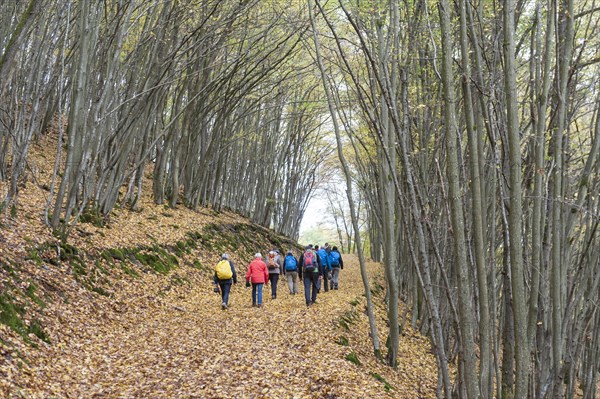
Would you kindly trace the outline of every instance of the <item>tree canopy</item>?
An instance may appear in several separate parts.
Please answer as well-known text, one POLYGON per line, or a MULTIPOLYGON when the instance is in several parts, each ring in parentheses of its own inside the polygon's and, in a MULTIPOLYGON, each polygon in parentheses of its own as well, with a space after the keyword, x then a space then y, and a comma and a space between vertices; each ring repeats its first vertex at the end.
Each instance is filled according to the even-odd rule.
MULTIPOLYGON (((40 173, 28 165, 29 147, 42 137, 52 136, 55 147, 47 149, 56 159, 43 216, 48 227, 66 241, 75 223, 92 214, 107 222, 115 208, 137 210, 142 190, 151 190, 155 203, 173 207, 229 209, 295 239, 310 199, 318 187, 327 191, 341 248, 366 253, 385 264, 388 313, 385 361, 396 368, 401 328, 406 321, 429 337, 440 368, 439 397, 596 397, 600 357, 600 239, 598 235, 600 190, 598 152, 600 148, 600 11, 595 2, 568 0, 439 1, 207 0, 30 0, 0 3, 0 209, 7 211, 19 202, 19 187, 40 173), (411 306, 410 321, 399 317, 398 300, 411 306), (456 363, 459 377, 453 378, 450 365, 456 363), (341 206, 344 191, 350 207, 341 206)), ((376 328, 372 327, 374 354, 380 354, 376 328)), ((365 292, 371 292, 365 273, 365 292)))

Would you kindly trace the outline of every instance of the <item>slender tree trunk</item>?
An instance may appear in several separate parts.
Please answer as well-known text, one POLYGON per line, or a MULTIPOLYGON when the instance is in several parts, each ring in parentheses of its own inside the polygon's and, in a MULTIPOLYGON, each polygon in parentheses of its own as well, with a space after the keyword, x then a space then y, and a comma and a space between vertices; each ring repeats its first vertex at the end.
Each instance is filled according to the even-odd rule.
POLYGON ((480 170, 479 140, 480 132, 475 131, 476 125, 473 110, 473 101, 471 91, 471 78, 467 26, 467 7, 466 0, 459 0, 460 18, 460 30, 462 77, 462 83, 464 96, 463 100, 470 155, 469 163, 471 175, 472 205, 472 232, 475 244, 474 255, 477 272, 479 295, 479 306, 480 376, 479 381, 481 392, 483 398, 491 398, 493 384, 492 380, 491 333, 491 322, 489 308, 489 300, 483 228, 483 200, 481 191, 480 170))
POLYGON ((563 318, 566 305, 566 280, 568 263, 563 256, 564 244, 564 237, 563 198, 563 186, 564 172, 563 147, 564 133, 567 127, 567 112, 569 77, 573 45, 573 0, 561 0, 560 12, 561 16, 559 34, 559 49, 557 61, 558 69, 556 78, 557 96, 557 123, 553 139, 554 143, 553 153, 554 161, 553 183, 554 199, 552 210, 552 261, 551 282, 553 367, 553 398, 561 397, 564 387, 563 374, 562 370, 564 366, 563 352, 565 341, 563 325, 563 318))
POLYGON ((505 85, 507 112, 509 173, 510 186, 509 190, 510 202, 509 224, 510 238, 510 254, 512 299, 514 327, 516 375, 515 382, 515 398, 525 398, 528 392, 529 370, 529 355, 527 333, 527 300, 524 279, 522 222, 523 215, 522 208, 522 196, 520 135, 518 119, 518 105, 516 83, 515 50, 514 33, 515 6, 514 0, 504 0, 504 49, 505 71, 505 85))
POLYGON ((362 243, 360 237, 360 232, 352 192, 352 186, 351 173, 342 150, 342 144, 341 135, 335 111, 333 98, 331 94, 327 77, 320 53, 320 47, 317 28, 314 16, 312 2, 311 0, 307 0, 309 11, 315 49, 316 58, 326 96, 330 114, 333 125, 336 138, 338 156, 343 170, 346 182, 346 192, 348 200, 359 260, 362 278, 365 289, 365 294, 371 335, 375 357, 381 359, 382 355, 379 341, 368 278, 366 270, 366 263, 362 247, 362 243))
POLYGON ((58 191, 51 221, 51 226, 55 229, 59 228, 60 216, 64 215, 64 223, 67 224, 79 184, 77 177, 80 173, 79 169, 81 165, 83 153, 82 143, 86 128, 88 91, 89 87, 88 82, 89 67, 92 48, 92 27, 90 21, 91 9, 90 0, 82 0, 79 5, 79 40, 78 63, 73 70, 73 88, 71 108, 69 114, 69 119, 67 133, 68 138, 66 163, 61 183, 58 191), (67 208, 63 214, 63 203, 67 208))
POLYGON ((448 191, 452 221, 451 222, 454 240, 455 263, 458 273, 458 294, 460 325, 460 346, 461 358, 464 364, 463 376, 467 398, 478 398, 481 394, 478 383, 475 350, 476 345, 473 335, 476 324, 474 319, 471 288, 470 275, 466 253, 466 243, 464 235, 464 220, 461 191, 459 182, 460 178, 457 143, 458 139, 457 135, 458 129, 455 117, 455 104, 456 100, 452 67, 452 51, 450 21, 450 9, 447 0, 442 0, 438 3, 442 40, 442 56, 443 68, 442 77, 444 92, 444 125, 446 138, 448 191))

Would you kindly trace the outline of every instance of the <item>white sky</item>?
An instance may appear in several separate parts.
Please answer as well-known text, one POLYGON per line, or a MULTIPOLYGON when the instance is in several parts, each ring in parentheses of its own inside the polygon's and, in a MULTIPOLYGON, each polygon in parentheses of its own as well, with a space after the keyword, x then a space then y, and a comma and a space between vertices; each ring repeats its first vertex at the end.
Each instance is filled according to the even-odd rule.
POLYGON ((326 198, 321 197, 319 191, 318 191, 309 202, 307 209, 304 214, 300 227, 300 234, 312 228, 316 227, 318 223, 323 221, 327 214, 327 202, 326 198))

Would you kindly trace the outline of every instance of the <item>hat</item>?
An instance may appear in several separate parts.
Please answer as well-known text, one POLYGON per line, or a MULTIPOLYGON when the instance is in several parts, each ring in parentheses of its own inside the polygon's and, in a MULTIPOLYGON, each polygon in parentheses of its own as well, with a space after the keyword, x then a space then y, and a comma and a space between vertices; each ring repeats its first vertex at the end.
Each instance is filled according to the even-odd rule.
POLYGON ((223 254, 222 255, 222 259, 227 260, 229 259, 229 255, 225 253, 223 254))
POLYGON ((255 254, 255 258, 261 258, 262 260, 262 254, 259 252, 255 254))
POLYGON ((271 250, 271 252, 270 250, 268 254, 270 255, 274 255, 277 253, 275 251, 271 250))
POLYGON ((287 253, 287 255, 292 255, 292 251, 290 249, 287 253))

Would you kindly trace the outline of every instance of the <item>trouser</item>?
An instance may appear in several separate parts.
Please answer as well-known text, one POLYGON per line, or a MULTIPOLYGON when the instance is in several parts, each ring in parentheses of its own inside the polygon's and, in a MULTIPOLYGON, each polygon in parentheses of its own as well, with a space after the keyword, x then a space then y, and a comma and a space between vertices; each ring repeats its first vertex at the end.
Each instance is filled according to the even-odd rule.
POLYGON ((259 304, 257 305, 262 305, 262 292, 264 283, 252 283, 252 304, 254 305, 259 304))
POLYGON ((223 283, 219 282, 219 284, 221 292, 222 302, 228 305, 228 302, 232 283, 230 282, 223 283))
POLYGON ((317 298, 317 294, 319 277, 318 273, 314 272, 308 272, 303 274, 303 279, 304 287, 306 304, 309 305, 315 302, 317 298), (312 295, 311 292, 311 287, 312 289, 312 295))
POLYGON ((340 267, 334 267, 333 266, 332 271, 331 287, 333 290, 333 288, 337 289, 339 280, 340 267))
POLYGON ((329 279, 329 275, 330 271, 325 268, 324 267, 323 281, 325 293, 329 291, 329 282, 328 284, 329 279))
POLYGON ((296 271, 286 271, 286 275, 287 283, 289 290, 291 294, 297 294, 298 292, 298 272, 296 271))
POLYGON ((272 298, 275 299, 277 294, 277 285, 279 278, 279 274, 277 273, 273 273, 269 274, 269 279, 271 284, 271 288, 272 298))

